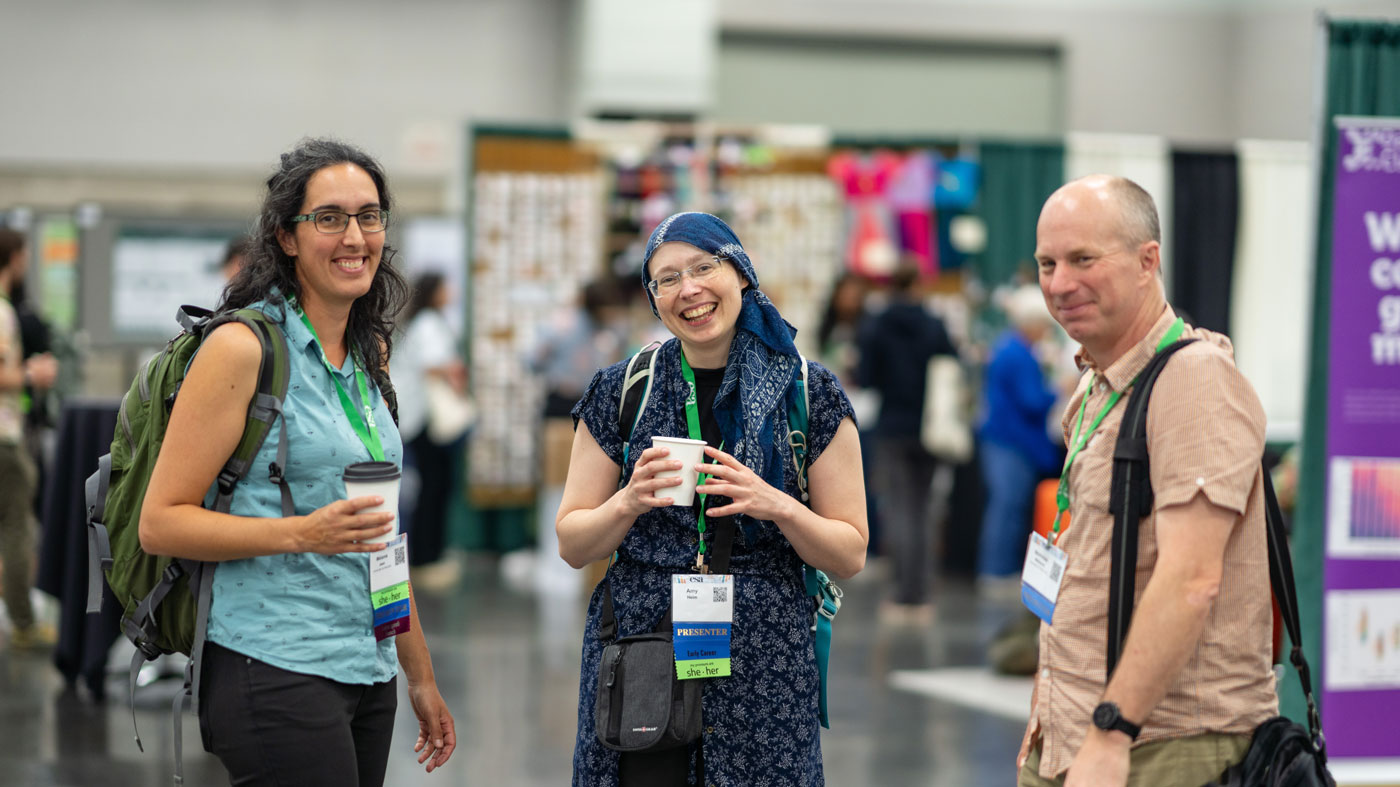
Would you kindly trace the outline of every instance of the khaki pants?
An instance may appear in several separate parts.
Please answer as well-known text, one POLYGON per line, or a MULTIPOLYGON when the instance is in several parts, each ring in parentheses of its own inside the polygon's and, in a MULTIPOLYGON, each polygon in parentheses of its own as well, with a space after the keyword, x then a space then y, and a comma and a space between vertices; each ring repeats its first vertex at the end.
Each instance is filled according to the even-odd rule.
MULTIPOLYGON (((1132 749, 1127 787, 1199 787, 1217 779, 1226 768, 1242 760, 1251 742, 1251 735, 1215 733, 1204 733, 1189 737, 1145 743, 1132 749)), ((1050 781, 1038 775, 1042 747, 1037 743, 1032 749, 1018 776, 1017 787, 1060 787, 1064 782, 1063 776, 1050 781)))
POLYGON ((24 446, 20 444, 0 443, 0 559, 3 563, 3 596, 10 619, 15 629, 27 629, 35 623, 29 595, 32 578, 35 528, 32 508, 37 472, 24 446))

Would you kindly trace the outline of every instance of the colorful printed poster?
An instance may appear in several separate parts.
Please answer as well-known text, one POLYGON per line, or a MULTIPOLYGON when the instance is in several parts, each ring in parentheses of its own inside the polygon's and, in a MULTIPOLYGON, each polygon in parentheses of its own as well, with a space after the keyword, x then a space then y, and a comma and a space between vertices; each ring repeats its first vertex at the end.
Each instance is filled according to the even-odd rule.
POLYGON ((1322 714, 1330 755, 1337 761, 1392 762, 1400 768, 1400 641, 1400 118, 1337 118, 1338 150, 1333 208, 1332 279, 1328 356, 1326 556, 1324 566, 1324 600, 1322 714))

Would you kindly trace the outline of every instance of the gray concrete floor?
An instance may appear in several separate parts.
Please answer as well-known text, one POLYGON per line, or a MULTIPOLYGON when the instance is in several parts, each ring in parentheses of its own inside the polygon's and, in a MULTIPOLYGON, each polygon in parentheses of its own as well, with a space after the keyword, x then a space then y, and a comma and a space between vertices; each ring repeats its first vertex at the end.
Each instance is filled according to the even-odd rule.
MULTIPOLYGON (((411 751, 417 725, 402 692, 387 785, 568 785, 575 726, 581 617, 586 599, 544 604, 537 594, 511 587, 493 560, 469 560, 459 588, 439 595, 419 594, 419 605, 440 687, 457 719, 459 749, 444 770, 423 776, 411 751)), ((1009 605, 980 602, 968 584, 945 583, 939 588, 937 622, 929 630, 880 624, 876 610, 885 586, 877 565, 866 575, 846 584, 846 602, 837 622, 830 681, 832 729, 822 734, 826 777, 831 786, 959 787, 1014 784, 1014 759, 1024 723, 969 708, 893 689, 886 680, 890 671, 981 664, 992 633, 1012 614, 1009 605)), ((141 754, 133 741, 124 675, 112 674, 106 704, 96 704, 65 686, 46 654, 18 654, 0 648, 0 785, 44 785, 120 787, 170 784, 172 758, 169 704, 176 681, 159 681, 139 691, 137 717, 146 749, 141 754)), ((197 722, 188 714, 183 725, 187 785, 228 784, 219 762, 201 750, 197 722)))

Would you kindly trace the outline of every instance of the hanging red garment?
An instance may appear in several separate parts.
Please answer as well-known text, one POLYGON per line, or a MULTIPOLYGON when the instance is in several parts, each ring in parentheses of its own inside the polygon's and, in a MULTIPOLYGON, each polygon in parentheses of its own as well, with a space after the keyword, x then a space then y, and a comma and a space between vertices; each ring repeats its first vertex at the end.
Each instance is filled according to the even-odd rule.
POLYGON ((894 241, 894 225, 889 206, 885 200, 885 193, 900 164, 899 157, 882 150, 869 156, 846 151, 837 154, 828 161, 828 174, 842 186, 846 197, 845 226, 847 243, 846 260, 851 271, 870 277, 885 278, 892 273, 898 261, 897 246, 894 241))

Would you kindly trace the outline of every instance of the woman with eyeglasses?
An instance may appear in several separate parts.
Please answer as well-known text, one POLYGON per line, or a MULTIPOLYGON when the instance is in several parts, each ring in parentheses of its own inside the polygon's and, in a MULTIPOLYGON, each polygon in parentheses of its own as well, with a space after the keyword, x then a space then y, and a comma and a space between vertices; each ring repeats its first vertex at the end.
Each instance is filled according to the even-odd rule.
POLYGON ((239 443, 259 373, 262 348, 249 326, 224 323, 208 335, 184 378, 145 498, 140 525, 142 546, 149 553, 216 562, 198 708, 204 745, 224 763, 234 784, 381 785, 386 771, 396 705, 396 676, 402 666, 420 732, 414 748, 429 772, 445 764, 455 748, 455 725, 435 683, 433 668, 411 598, 409 631, 377 639, 370 592, 370 556, 387 545, 366 541, 393 531, 392 514, 360 512, 383 501, 377 495, 346 499, 341 473, 348 464, 376 460, 401 464, 402 442, 386 400, 392 320, 406 297, 406 285, 384 240, 391 207, 385 176, 378 162, 349 144, 311 138, 284 155, 271 178, 242 269, 225 289, 219 309, 257 308, 280 325, 287 342, 291 375, 281 417, 235 489, 228 514, 205 509, 218 474, 239 443), (262 469, 278 461, 278 427, 286 427, 288 456, 284 469, 295 515, 283 515, 280 487, 262 469))
POLYGON ((819 674, 812 634, 814 606, 804 584, 803 563, 844 579, 863 568, 868 538, 858 437, 849 402, 832 372, 811 362, 806 385, 809 416, 806 438, 809 502, 802 501, 787 415, 800 399, 801 360, 793 343, 794 331, 758 287, 758 275, 738 239, 724 221, 705 213, 680 213, 661 222, 648 241, 641 277, 655 313, 673 335, 657 352, 649 400, 628 434, 618 423, 626 360, 599 372, 574 410, 576 431, 562 504, 556 520, 561 556, 575 568, 616 554, 589 607, 584 639, 573 781, 575 785, 767 784, 810 787, 824 783, 818 720, 819 674), (702 691, 703 734, 697 743, 665 751, 621 754, 605 746, 594 732, 606 591, 609 587, 618 638, 670 627, 674 576, 708 571, 721 533, 733 532, 728 573, 734 577, 729 676, 705 679, 702 691), (682 467, 652 436, 703 438, 707 444, 694 506, 671 505, 679 478, 657 476, 682 467))

